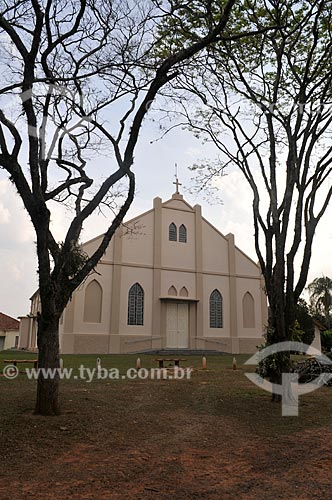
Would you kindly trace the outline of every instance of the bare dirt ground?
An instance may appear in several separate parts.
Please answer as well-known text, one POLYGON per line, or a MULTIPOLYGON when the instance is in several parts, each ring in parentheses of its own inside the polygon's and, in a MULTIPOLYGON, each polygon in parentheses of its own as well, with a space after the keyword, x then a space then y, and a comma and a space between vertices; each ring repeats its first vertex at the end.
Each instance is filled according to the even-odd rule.
POLYGON ((328 500, 332 498, 331 467, 332 463, 331 432, 332 388, 323 389, 307 397, 301 404, 299 417, 281 417, 279 407, 270 402, 268 395, 251 386, 240 371, 223 370, 219 373, 198 373, 189 381, 141 381, 82 384, 62 383, 63 414, 58 417, 38 417, 31 414, 35 387, 34 383, 25 381, 24 376, 15 382, 0 380, 0 455, 2 459, 0 478, 0 500, 56 500, 61 499, 98 500, 202 499, 221 500, 328 500))

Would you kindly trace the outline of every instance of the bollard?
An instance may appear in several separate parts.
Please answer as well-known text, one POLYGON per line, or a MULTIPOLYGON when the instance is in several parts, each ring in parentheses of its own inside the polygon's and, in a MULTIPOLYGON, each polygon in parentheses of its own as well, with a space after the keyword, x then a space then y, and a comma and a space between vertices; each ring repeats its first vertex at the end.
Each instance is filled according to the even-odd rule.
POLYGON ((60 358, 59 369, 60 367, 60 372, 62 373, 64 365, 63 358, 60 358))
POLYGON ((202 369, 206 369, 207 367, 207 362, 206 357, 207 356, 203 355, 202 360, 202 369))
POLYGON ((141 362, 140 358, 137 358, 136 363, 136 368, 138 371, 141 367, 141 362))
POLYGON ((237 362, 235 357, 233 357, 232 368, 233 370, 237 370, 237 362))

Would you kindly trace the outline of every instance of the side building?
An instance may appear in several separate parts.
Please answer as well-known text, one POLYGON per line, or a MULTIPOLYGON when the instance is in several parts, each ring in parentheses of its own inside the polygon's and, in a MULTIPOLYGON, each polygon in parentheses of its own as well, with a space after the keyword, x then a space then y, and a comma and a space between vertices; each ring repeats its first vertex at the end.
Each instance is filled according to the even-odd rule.
POLYGON ((15 348, 17 348, 19 344, 19 338, 20 322, 14 318, 5 314, 0 311, 0 351, 15 348))

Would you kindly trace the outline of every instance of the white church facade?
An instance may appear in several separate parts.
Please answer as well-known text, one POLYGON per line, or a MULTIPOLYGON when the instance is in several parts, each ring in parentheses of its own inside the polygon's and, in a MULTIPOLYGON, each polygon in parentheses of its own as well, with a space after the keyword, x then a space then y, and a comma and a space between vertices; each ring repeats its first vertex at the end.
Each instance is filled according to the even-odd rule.
MULTIPOLYGON (((154 199, 153 208, 129 221, 118 229, 96 270, 75 292, 63 315, 60 326, 61 353, 125 353, 164 349, 186 349, 215 350, 231 353, 251 353, 256 351, 256 346, 262 343, 262 336, 267 320, 267 304, 259 266, 235 246, 233 234, 223 235, 203 217, 200 205, 190 206, 178 191, 165 203, 159 198, 154 199)), ((20 348, 36 348, 36 317, 39 306, 38 292, 32 298, 31 313, 21 319, 20 348)), ((97 237, 82 246, 88 255, 96 249, 101 237, 97 237)))

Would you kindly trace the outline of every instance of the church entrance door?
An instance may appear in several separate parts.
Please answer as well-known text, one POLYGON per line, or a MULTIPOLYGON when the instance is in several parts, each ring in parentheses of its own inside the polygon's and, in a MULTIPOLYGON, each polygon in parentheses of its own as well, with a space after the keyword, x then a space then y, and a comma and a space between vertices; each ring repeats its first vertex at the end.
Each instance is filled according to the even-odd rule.
POLYGON ((167 348, 188 348, 189 319, 188 304, 186 303, 178 303, 168 302, 167 307, 167 331, 166 336, 167 348))

